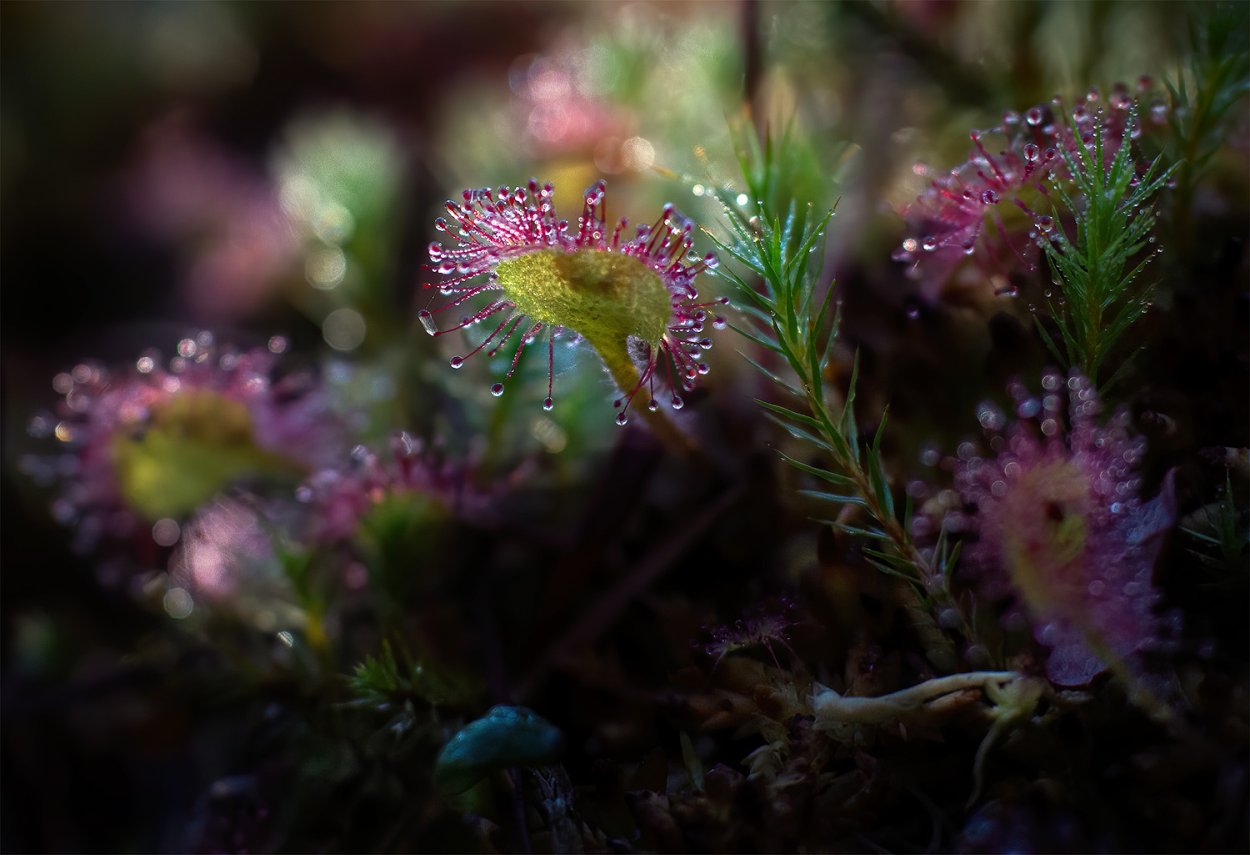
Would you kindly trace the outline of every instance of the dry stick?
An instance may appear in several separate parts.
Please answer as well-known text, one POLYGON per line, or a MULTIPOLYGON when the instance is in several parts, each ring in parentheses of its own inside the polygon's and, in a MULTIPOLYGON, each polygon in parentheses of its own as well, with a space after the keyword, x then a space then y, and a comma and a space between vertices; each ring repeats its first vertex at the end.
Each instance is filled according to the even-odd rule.
POLYGON ((687 524, 683 525, 644 559, 634 572, 616 583, 570 627, 568 631, 548 648, 520 683, 517 694, 521 698, 528 697, 537 687, 539 682, 548 672, 564 663, 573 651, 591 641, 616 620, 628 605, 668 570, 708 527, 741 497, 744 488, 737 486, 724 493, 687 524))
POLYGON ((644 431, 626 431, 613 447, 597 486, 587 499, 572 536, 548 549, 549 554, 560 554, 547 579, 539 608, 537 626, 552 627, 551 631, 533 642, 545 646, 548 639, 561 626, 557 619, 582 592, 589 576, 594 572, 593 559, 603 553, 616 533, 627 529, 641 507, 634 498, 644 490, 661 458, 661 450, 644 431), (646 444, 635 441, 646 438, 646 444))
POLYGON ((930 679, 916 685, 881 696, 847 696, 822 686, 813 693, 812 704, 818 730, 822 725, 855 724, 876 724, 912 712, 941 697, 969 689, 984 689, 990 682, 1005 683, 1022 678, 1019 673, 1011 671, 979 671, 959 673, 930 679))
POLYGON ((744 63, 743 78, 744 98, 757 134, 763 138, 767 122, 762 96, 763 64, 763 49, 760 22, 760 0, 745 0, 741 7, 740 32, 741 30, 744 63))

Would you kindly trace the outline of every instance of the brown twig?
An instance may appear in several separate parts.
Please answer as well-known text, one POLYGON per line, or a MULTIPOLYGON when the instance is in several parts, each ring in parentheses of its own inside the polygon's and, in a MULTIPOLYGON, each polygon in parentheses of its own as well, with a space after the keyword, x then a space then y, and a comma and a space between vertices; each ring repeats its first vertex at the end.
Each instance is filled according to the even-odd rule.
POLYGON ((741 497, 744 488, 737 486, 722 494, 693 519, 683 524, 637 565, 636 569, 603 594, 566 632, 546 649, 519 684, 517 695, 522 698, 528 697, 547 673, 562 664, 573 652, 592 641, 615 622, 628 605, 650 586, 682 556, 705 530, 741 497))

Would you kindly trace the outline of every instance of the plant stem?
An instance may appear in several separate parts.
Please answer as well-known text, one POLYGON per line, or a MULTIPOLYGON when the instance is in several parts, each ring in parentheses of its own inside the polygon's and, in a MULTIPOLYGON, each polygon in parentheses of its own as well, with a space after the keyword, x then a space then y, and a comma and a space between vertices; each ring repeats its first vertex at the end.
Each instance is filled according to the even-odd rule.
MULTIPOLYGON (((867 512, 879 524, 898 554, 915 567, 926 592, 944 608, 954 609, 959 616, 961 630, 971 639, 971 627, 964 617, 962 611, 949 595, 930 564, 920 552, 902 525, 882 501, 867 474, 856 459, 838 459, 841 455, 835 455, 836 464, 854 482, 856 494, 863 498, 867 512)), ((959 662, 953 643, 937 624, 916 586, 902 583, 898 588, 899 597, 926 649, 926 654, 934 666, 946 670, 953 670, 959 662)), ((826 437, 832 438, 840 435, 823 400, 808 377, 802 377, 808 408, 820 422, 826 437)))
MULTIPOLYGON (((634 408, 642 415, 655 435, 670 452, 679 457, 685 457, 697 452, 697 447, 691 438, 682 432, 665 414, 661 408, 653 411, 645 405, 634 408)), ((639 377, 637 369, 622 350, 596 347, 602 356, 610 374, 621 390, 623 395, 638 387, 639 377)))

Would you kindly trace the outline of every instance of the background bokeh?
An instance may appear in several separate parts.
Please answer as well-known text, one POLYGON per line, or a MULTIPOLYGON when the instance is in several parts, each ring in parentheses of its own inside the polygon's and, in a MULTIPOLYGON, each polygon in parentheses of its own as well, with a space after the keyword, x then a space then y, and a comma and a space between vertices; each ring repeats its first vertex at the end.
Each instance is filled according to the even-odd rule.
MULTIPOLYGON (((339 400, 364 412, 363 438, 378 438, 402 426, 497 474, 533 465, 553 488, 516 512, 519 530, 550 510, 555 528, 574 524, 573 508, 606 492, 628 499, 637 473, 613 434, 603 373, 582 354, 559 352, 557 411, 541 413, 546 366, 533 359, 499 402, 486 392, 506 356, 446 371, 447 348, 412 323, 431 298, 423 265, 442 202, 465 188, 551 179, 566 210, 597 177, 608 181, 609 216, 648 222, 666 200, 712 230, 719 226, 710 188, 739 180, 730 128, 790 122, 802 143, 791 184, 816 208, 838 205, 826 265, 844 289, 848 348, 863 348, 865 408, 891 404, 894 423, 911 425, 893 452, 914 460, 923 447, 953 447, 978 400, 1047 357, 1027 338, 1029 286, 1013 302, 955 293, 936 300, 890 259, 907 230, 900 212, 925 185, 919 162, 948 167, 967 157, 969 131, 1053 96, 1175 73, 1186 44, 1189 10, 1181 3, 745 2, 733 3, 7 3, 0 6, 0 230, 3 441, 2 682, 4 717, 0 833, 5 851, 186 851, 209 789, 243 752, 240 720, 254 733, 282 693, 243 695, 201 650, 184 646, 168 616, 108 583, 97 559, 75 553, 49 513, 50 491, 22 472, 21 460, 42 448, 26 425, 54 402, 53 377, 89 357, 120 365, 202 328, 245 346, 286 335, 294 361, 319 365, 339 400)), ((768 434, 751 409, 761 381, 736 355, 740 343, 721 333, 704 397, 721 400, 712 417, 724 421, 729 466, 758 471, 768 434)), ((1194 445, 1231 445, 1246 421, 1242 368, 1233 355, 1226 373, 1203 377, 1213 393, 1179 428, 1194 445)), ((727 557, 718 579, 691 578, 716 600, 735 589, 766 592, 747 565, 766 560, 783 579, 815 548, 812 534, 727 557)), ((759 475, 760 495, 744 512, 749 530, 768 531, 777 485, 759 475)), ((1235 149, 1216 165, 1214 187, 1244 180, 1245 121, 1235 149)), ((1180 357, 1157 367, 1162 401, 1190 375, 1180 357)), ((651 489, 647 514, 694 515, 671 497, 651 489)), ((1236 339, 1244 298, 1208 333, 1236 339)), ((1164 454, 1147 473, 1155 486, 1173 461, 1164 454)))

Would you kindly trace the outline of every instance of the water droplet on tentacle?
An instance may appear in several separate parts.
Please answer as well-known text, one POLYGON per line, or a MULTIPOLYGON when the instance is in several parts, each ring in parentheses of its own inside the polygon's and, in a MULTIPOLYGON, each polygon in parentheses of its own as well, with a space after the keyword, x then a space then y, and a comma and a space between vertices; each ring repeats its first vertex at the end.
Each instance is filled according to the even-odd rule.
POLYGON ((428 310, 423 309, 418 312, 418 319, 426 332, 432 336, 437 334, 438 330, 432 313, 428 310))

